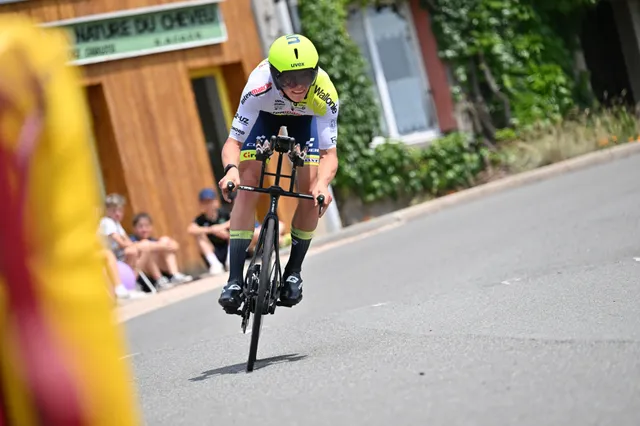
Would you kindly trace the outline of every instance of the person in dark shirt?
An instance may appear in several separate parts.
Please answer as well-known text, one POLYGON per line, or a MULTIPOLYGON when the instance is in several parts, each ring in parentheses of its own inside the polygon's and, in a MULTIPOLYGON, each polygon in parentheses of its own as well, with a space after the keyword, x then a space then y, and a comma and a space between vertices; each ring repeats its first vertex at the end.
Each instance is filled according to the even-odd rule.
POLYGON ((206 262, 212 275, 217 275, 223 273, 228 267, 228 254, 230 234, 230 212, 226 209, 221 207, 221 204, 215 189, 205 188, 199 192, 199 201, 201 212, 188 227, 188 233, 195 236, 197 241, 203 258, 206 262))

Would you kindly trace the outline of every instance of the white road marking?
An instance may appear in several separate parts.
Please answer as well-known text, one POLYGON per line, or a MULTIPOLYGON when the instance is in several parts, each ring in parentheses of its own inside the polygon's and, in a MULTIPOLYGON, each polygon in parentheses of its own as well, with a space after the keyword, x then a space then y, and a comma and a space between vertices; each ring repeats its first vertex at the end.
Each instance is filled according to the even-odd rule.
POLYGON ((640 262, 640 257, 635 257, 633 258, 636 262, 640 262))
POLYGON ((378 307, 383 306, 388 304, 388 302, 384 302, 382 303, 378 303, 370 306, 373 307, 378 307))
POLYGON ((122 360, 132 357, 139 355, 139 353, 132 353, 134 354, 130 354, 120 358, 120 360, 122 360))
POLYGON ((521 278, 514 278, 516 279, 505 280, 500 283, 506 285, 511 285, 513 281, 514 282, 517 282, 521 280, 521 278))

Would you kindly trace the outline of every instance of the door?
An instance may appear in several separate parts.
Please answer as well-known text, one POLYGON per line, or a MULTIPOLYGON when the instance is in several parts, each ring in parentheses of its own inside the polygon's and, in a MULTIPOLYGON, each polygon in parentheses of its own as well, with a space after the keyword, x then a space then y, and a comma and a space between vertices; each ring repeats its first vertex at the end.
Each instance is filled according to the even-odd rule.
POLYGON ((204 72, 197 76, 191 79, 191 85, 198 109, 198 114, 200 118, 200 123, 209 155, 209 159, 214 176, 214 182, 217 182, 224 177, 224 167, 222 163, 222 149, 229 133, 229 125, 230 119, 227 105, 228 103, 222 75, 216 69, 208 72, 204 72))

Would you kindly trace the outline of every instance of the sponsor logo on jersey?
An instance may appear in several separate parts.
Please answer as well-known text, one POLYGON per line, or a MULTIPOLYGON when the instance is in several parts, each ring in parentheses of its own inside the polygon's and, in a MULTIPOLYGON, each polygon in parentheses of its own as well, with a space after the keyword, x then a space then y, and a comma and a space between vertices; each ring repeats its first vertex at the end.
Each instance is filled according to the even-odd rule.
POLYGON ((280 99, 276 99, 274 102, 274 110, 279 111, 279 110, 283 110, 285 107, 285 103, 284 101, 280 99))
POLYGON ((335 118, 334 120, 333 118, 330 122, 330 128, 335 129, 337 125, 335 118))
POLYGON ((245 131, 241 130, 234 126, 230 129, 234 132, 239 135, 245 135, 245 131))
POLYGON ((315 91, 314 93, 322 100, 326 102, 327 105, 331 110, 334 114, 337 113, 337 106, 334 100, 330 98, 330 94, 324 91, 321 87, 317 86, 316 85, 315 91))
POLYGON ((297 112, 302 113, 306 111, 306 104, 293 104, 292 102, 291 110, 297 112))
POLYGON ((252 92, 250 92, 253 96, 257 96, 256 97, 268 92, 272 87, 272 84, 273 83, 269 82, 264 85, 250 91, 252 92))
POLYGON ((273 83, 269 82, 265 84, 246 93, 241 99, 241 104, 244 105, 245 103, 251 96, 256 97, 260 96, 268 92, 272 88, 272 84, 273 83))
POLYGON ((271 114, 276 115, 284 115, 299 116, 303 116, 304 114, 294 111, 275 111, 271 114))
POLYGON ((255 159, 255 154, 256 154, 255 150, 251 150, 253 151, 243 151, 242 153, 242 157, 245 159, 255 159))
POLYGON ((236 119, 242 124, 246 126, 250 125, 249 124, 249 119, 246 117, 244 117, 236 113, 234 117, 236 119))
POLYGON ((332 136, 331 139, 331 143, 332 145, 336 145, 337 138, 336 136, 332 136))

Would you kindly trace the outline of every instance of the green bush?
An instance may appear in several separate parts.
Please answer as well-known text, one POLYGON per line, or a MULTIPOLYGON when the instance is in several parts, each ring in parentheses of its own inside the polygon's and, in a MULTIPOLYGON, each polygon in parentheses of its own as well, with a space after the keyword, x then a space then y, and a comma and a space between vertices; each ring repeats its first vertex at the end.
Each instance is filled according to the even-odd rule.
POLYGON ((474 100, 481 98, 487 103, 494 125, 500 127, 531 123, 542 120, 556 122, 576 104, 590 104, 590 97, 585 94, 583 76, 577 81, 574 77, 573 51, 577 48, 576 42, 583 11, 595 4, 597 0, 420 0, 421 4, 430 11, 434 33, 438 42, 439 54, 452 68, 456 80, 453 90, 454 94, 465 95, 467 99, 474 100), (510 107, 511 122, 506 122, 504 99, 500 95, 506 96, 510 107))
POLYGON ((403 144, 389 141, 377 146, 364 164, 364 202, 370 202, 390 197, 396 199, 426 194, 438 196, 474 185, 476 176, 484 169, 488 154, 487 150, 483 148, 479 149, 471 140, 469 136, 462 133, 453 133, 435 141, 426 148, 410 148, 403 144))
POLYGON ((474 185, 476 176, 484 169, 488 153, 485 148, 480 148, 473 142, 469 136, 462 133, 452 133, 436 141, 427 148, 420 151, 418 158, 420 173, 426 190, 434 196, 440 196, 452 191, 470 187, 474 185))

